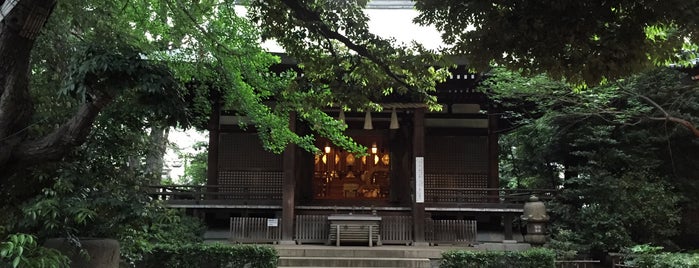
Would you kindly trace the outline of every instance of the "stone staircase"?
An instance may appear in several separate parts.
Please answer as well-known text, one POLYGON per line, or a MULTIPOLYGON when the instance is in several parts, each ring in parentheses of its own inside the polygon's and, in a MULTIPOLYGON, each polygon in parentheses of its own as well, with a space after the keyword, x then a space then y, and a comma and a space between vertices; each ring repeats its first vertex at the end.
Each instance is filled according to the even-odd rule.
POLYGON ((302 267, 309 268, 332 267, 381 267, 386 268, 391 267, 426 268, 437 267, 442 250, 438 249, 420 247, 398 246, 363 247, 359 246, 344 246, 340 247, 328 246, 296 245, 298 246, 276 246, 279 256, 279 268, 298 268, 302 267))

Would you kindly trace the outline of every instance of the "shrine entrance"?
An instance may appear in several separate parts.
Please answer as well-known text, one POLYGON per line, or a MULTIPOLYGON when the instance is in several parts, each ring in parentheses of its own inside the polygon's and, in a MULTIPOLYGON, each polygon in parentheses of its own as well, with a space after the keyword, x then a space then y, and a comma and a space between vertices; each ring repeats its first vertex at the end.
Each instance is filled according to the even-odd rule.
POLYGON ((391 157, 387 139, 384 135, 372 134, 364 134, 362 135, 350 135, 354 140, 367 148, 367 154, 362 156, 345 151, 324 139, 319 139, 316 144, 321 149, 322 153, 314 156, 314 163, 313 191, 315 199, 362 199, 379 200, 388 199, 390 194, 390 183, 391 157))

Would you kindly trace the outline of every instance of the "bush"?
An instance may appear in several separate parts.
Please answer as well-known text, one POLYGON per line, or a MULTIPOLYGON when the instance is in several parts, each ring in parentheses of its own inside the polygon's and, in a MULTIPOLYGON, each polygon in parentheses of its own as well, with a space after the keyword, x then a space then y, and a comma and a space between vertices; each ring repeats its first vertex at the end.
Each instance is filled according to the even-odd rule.
POLYGON ((32 235, 22 234, 10 234, 4 241, 0 239, 0 268, 33 267, 47 267, 58 268, 69 267, 70 260, 55 249, 46 248, 39 245, 36 237, 32 235))
POLYGON ((205 228, 200 220, 196 218, 184 215, 183 211, 172 209, 168 209, 159 204, 154 203, 146 207, 142 215, 139 219, 124 223, 118 230, 116 235, 121 245, 121 259, 123 263, 129 267, 134 267, 135 263, 140 260, 152 250, 154 246, 161 244, 189 244, 203 242, 202 238, 205 228))
POLYGON ((554 251, 547 249, 537 249, 516 252, 504 251, 467 251, 461 250, 453 251, 449 251, 442 254, 442 262, 439 268, 505 268, 509 267, 526 268, 539 268, 554 267, 555 255, 554 251))
POLYGON ((658 254, 642 254, 631 257, 625 264, 640 268, 699 268, 699 254, 677 253, 662 253, 658 254))
POLYGON ((628 265, 639 268, 699 268, 699 254, 677 253, 661 252, 662 247, 656 247, 648 245, 638 245, 631 248, 630 253, 627 257, 626 265, 628 265))
POLYGON ((238 245, 234 246, 219 244, 199 244, 177 245, 158 245, 135 266, 139 268, 163 267, 178 268, 212 268, 235 267, 268 268, 277 267, 278 256, 276 250, 270 247, 247 245, 238 245))

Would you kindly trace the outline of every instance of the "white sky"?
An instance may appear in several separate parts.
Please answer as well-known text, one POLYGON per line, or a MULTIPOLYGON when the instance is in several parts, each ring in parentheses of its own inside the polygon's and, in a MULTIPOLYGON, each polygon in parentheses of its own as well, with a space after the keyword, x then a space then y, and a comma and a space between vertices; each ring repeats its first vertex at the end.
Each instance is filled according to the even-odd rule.
POLYGON ((419 14, 415 9, 368 9, 364 11, 370 17, 369 27, 371 32, 383 37, 395 37, 397 41, 407 43, 414 40, 423 45, 429 49, 438 49, 443 43, 439 32, 433 26, 427 27, 423 27, 413 23, 412 20, 419 14))
MULTIPOLYGON (((426 48, 435 50, 443 46, 443 42, 439 33, 434 27, 423 27, 413 23, 413 19, 419 14, 415 9, 365 9, 364 11, 369 18, 369 28, 371 32, 385 38, 391 37, 396 39, 397 42, 408 43, 415 41, 421 44, 426 48)), ((262 44, 264 48, 271 52, 284 52, 282 48, 274 41, 268 41, 262 44)))

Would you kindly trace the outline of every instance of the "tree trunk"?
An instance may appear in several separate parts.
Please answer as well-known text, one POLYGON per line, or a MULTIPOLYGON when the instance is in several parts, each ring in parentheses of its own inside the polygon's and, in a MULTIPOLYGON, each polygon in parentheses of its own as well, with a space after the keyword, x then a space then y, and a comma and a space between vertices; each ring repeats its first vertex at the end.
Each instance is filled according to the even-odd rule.
POLYGON ((84 143, 94 121, 101 110, 113 101, 114 96, 100 92, 95 93, 91 101, 82 104, 74 115, 62 125, 44 137, 28 137, 26 132, 29 127, 34 110, 29 87, 30 61, 31 53, 37 36, 52 12, 57 0, 20 0, 18 1, 5 1, 0 4, 0 69, 0 192, 5 191, 18 183, 17 181, 11 182, 10 178, 19 171, 27 167, 51 161, 59 160, 74 147, 84 143))
POLYGON ((163 165, 163 160, 167 147, 169 131, 169 128, 157 123, 151 124, 150 141, 150 147, 146 160, 146 171, 147 175, 150 179, 150 185, 156 185, 160 184, 162 175, 163 165))
POLYGON ((5 16, 0 18, 0 163, 0 187, 8 174, 14 173, 12 166, 12 155, 16 148, 26 137, 26 131, 34 110, 33 103, 29 93, 29 80, 30 56, 37 36, 50 14, 57 0, 22 0, 17 2, 11 1, 4 1, 0 8, 5 16))

